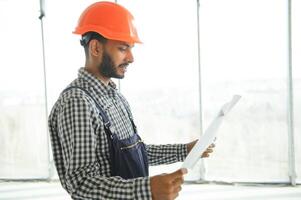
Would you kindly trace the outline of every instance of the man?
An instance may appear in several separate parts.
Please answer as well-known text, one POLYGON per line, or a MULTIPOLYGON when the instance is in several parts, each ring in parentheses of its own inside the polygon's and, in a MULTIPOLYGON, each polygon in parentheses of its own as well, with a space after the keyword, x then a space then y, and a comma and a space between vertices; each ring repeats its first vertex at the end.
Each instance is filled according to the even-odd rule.
MULTIPOLYGON (((118 91, 110 78, 123 78, 128 66, 134 59, 131 51, 135 43, 140 43, 136 30, 132 22, 133 17, 128 10, 117 4, 109 2, 97 2, 88 7, 82 14, 79 20, 78 25, 74 33, 82 35, 81 43, 85 50, 86 60, 85 67, 80 69, 78 77, 63 91, 54 106, 49 117, 49 129, 56 168, 62 185, 73 199, 175 199, 180 191, 186 169, 181 169, 169 174, 163 174, 156 176, 148 177, 148 166, 153 165, 174 163, 183 160, 194 145, 196 141, 186 144, 160 145, 144 145, 137 132, 128 102, 118 91)), ((210 146, 202 157, 208 157, 212 150, 210 146)))

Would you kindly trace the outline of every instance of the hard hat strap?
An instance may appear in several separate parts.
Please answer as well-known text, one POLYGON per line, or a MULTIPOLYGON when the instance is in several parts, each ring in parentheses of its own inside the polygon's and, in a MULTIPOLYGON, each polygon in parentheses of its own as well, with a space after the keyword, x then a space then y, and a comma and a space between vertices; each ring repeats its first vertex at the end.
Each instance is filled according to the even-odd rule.
POLYGON ((83 35, 81 41, 80 39, 80 44, 84 47, 88 45, 88 44, 92 38, 92 35, 94 34, 87 33, 89 34, 85 34, 83 35))
POLYGON ((80 43, 83 47, 87 46, 92 39, 96 39, 100 42, 102 43, 106 41, 106 38, 105 38, 99 34, 95 32, 88 32, 83 35, 82 36, 82 40, 81 38, 80 43))

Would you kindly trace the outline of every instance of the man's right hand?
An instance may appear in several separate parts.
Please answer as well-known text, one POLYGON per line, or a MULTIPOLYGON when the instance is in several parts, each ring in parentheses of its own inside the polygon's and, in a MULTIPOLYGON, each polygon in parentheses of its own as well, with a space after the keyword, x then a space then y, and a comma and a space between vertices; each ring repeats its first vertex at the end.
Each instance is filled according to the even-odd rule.
POLYGON ((151 177, 150 182, 152 197, 153 200, 173 200, 177 197, 182 185, 184 181, 183 176, 187 173, 187 169, 181 169, 169 174, 163 174, 151 177))

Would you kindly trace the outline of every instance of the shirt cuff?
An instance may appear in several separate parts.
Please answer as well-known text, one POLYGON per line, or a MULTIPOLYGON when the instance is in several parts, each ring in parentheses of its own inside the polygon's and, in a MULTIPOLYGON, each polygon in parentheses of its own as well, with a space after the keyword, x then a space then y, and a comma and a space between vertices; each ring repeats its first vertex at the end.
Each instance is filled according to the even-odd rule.
POLYGON ((134 182, 133 188, 135 196, 134 200, 149 200, 153 199, 151 197, 150 178, 148 177, 139 177, 141 178, 136 178, 134 182))

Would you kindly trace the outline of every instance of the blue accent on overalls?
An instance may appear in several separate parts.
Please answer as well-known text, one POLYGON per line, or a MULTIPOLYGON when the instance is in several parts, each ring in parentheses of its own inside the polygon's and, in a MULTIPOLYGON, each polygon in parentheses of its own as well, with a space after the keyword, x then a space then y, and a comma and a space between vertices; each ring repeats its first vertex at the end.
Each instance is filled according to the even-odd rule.
MULTIPOLYGON (((112 176, 119 176, 125 179, 128 179, 140 177, 146 177, 149 175, 148 168, 148 160, 147 153, 145 145, 137 133, 136 127, 128 109, 126 105, 125 107, 131 122, 134 130, 134 134, 130 137, 125 139, 119 140, 116 134, 112 132, 110 128, 111 124, 107 115, 103 108, 99 105, 97 101, 92 97, 88 91, 83 88, 75 86, 72 86, 65 89, 63 93, 73 88, 82 90, 86 94, 93 100, 95 104, 99 111, 99 113, 104 123, 105 131, 107 135, 109 145, 110 159, 111 172, 112 176)), ((120 99, 125 106, 125 104, 121 97, 120 99)))

